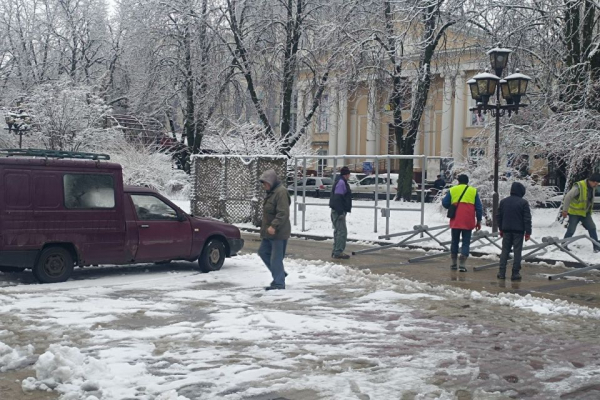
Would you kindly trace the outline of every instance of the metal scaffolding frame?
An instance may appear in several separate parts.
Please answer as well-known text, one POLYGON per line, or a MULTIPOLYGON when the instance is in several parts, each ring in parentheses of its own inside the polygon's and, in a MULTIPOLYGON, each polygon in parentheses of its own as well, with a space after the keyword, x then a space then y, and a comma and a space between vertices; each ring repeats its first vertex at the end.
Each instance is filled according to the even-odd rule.
POLYGON ((415 225, 412 231, 390 234, 379 236, 379 239, 388 239, 393 237, 408 236, 408 237, 398 243, 391 244, 369 249, 352 252, 353 255, 356 255, 370 253, 396 247, 405 246, 425 241, 434 240, 441 245, 447 250, 450 250, 446 247, 447 242, 442 242, 437 239, 438 236, 447 231, 450 228, 446 226, 439 226, 430 228, 425 225, 415 225), (420 239, 410 240, 420 233, 422 237, 420 239), (442 229, 442 231, 434 235, 429 232, 442 229), (422 236, 427 235, 426 238, 422 236))
MULTIPOLYGON (((498 245, 499 233, 495 233, 481 230, 473 233, 470 242, 470 249, 475 249, 487 246, 491 244, 495 246, 501 250, 501 246, 498 245), (472 245, 479 241, 483 242, 477 245, 473 246, 472 245)), ((433 254, 427 254, 423 256, 416 257, 408 260, 409 263, 413 263, 430 259, 442 257, 451 254, 450 249, 448 249, 446 245, 451 244, 451 241, 443 242, 446 251, 433 254)))
MULTIPOLYGON (((325 156, 314 155, 310 156, 296 156, 294 159, 294 174, 298 169, 298 161, 302 161, 302 178, 306 177, 307 167, 307 160, 333 160, 333 172, 336 173, 338 160, 341 159, 344 166, 347 159, 354 159, 373 160, 376 166, 375 171, 376 183, 374 195, 374 206, 354 205, 352 208, 373 209, 374 215, 374 232, 378 232, 378 211, 381 211, 381 216, 386 218, 386 235, 389 234, 389 222, 392 211, 408 211, 412 212, 421 211, 421 225, 424 225, 425 183, 425 176, 426 168, 423 167, 421 173, 421 205, 420 209, 408 208, 392 208, 390 205, 391 186, 390 182, 391 168, 391 160, 400 160, 405 159, 422 160, 422 166, 426 166, 428 157, 424 155, 396 155, 378 156, 374 155, 370 156, 364 155, 333 155, 325 156), (386 207, 379 207, 379 194, 380 194, 378 181, 379 175, 379 161, 386 161, 386 171, 385 176, 387 176, 386 195, 386 207)), ((297 179, 294 179, 294 220, 294 226, 297 226, 297 211, 302 211, 302 232, 306 232, 306 206, 328 206, 327 204, 311 203, 306 203, 306 188, 303 184, 302 191, 302 202, 298 204, 298 192, 297 179)))
MULTIPOLYGON (((585 235, 581 235, 568 238, 560 239, 556 237, 543 237, 541 243, 535 243, 532 245, 524 247, 524 251, 532 250, 521 258, 524 261, 529 260, 535 257, 535 254, 543 250, 545 251, 552 246, 567 254, 585 267, 575 269, 558 274, 551 275, 547 276, 549 280, 557 279, 562 277, 581 274, 581 273, 595 269, 600 269, 600 264, 589 264, 578 257, 569 249, 566 246, 570 243, 583 239, 587 239, 594 245, 600 247, 600 243, 585 235)), ((498 267, 500 263, 499 261, 474 268, 475 272, 476 271, 498 267)))

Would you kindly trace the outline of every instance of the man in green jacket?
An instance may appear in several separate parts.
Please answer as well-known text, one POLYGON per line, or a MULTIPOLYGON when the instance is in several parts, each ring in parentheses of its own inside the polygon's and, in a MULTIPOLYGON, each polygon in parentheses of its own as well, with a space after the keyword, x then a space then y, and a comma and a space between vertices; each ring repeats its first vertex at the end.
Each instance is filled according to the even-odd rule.
POLYGON ((260 235, 262 240, 258 252, 258 254, 272 274, 273 280, 266 290, 274 290, 285 289, 285 278, 287 274, 284 269, 283 260, 286 251, 287 243, 291 233, 290 214, 290 210, 291 198, 286 188, 282 185, 275 171, 271 169, 264 172, 259 179, 266 191, 266 195, 263 204, 263 214, 260 235))
MULTIPOLYGON (((573 236, 577 226, 580 221, 589 234, 590 238, 598 242, 598 238, 596 230, 596 226, 593 220, 592 215, 596 188, 600 181, 600 173, 593 173, 589 178, 575 183, 570 191, 566 194, 563 205, 562 214, 563 218, 569 217, 567 231, 564 238, 568 238, 573 236)), ((600 252, 600 247, 594 245, 594 253, 600 252)))

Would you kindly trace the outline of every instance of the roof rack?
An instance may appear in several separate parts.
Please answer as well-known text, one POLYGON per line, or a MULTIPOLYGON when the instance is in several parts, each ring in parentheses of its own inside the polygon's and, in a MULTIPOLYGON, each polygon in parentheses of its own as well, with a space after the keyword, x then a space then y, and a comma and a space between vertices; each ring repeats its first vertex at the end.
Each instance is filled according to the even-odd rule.
POLYGON ((40 149, 0 149, 0 155, 3 155, 7 157, 16 156, 42 157, 47 158, 73 159, 96 160, 110 160, 110 156, 106 154, 79 152, 40 149))

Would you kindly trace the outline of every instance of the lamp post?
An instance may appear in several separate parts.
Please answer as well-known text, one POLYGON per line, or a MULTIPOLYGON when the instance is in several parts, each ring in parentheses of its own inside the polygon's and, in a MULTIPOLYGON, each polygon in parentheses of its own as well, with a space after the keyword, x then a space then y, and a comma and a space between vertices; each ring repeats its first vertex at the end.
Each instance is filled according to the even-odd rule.
POLYGON ((472 98, 476 101, 476 106, 469 111, 477 111, 480 115, 489 111, 495 119, 494 173, 493 180, 494 184, 493 203, 493 218, 492 232, 498 232, 497 212, 499 203, 498 183, 499 179, 500 118, 508 112, 509 117, 513 111, 516 115, 521 107, 526 107, 526 104, 521 104, 521 98, 526 94, 528 82, 532 79, 528 76, 520 73, 518 68, 515 73, 501 79, 502 71, 506 68, 509 56, 512 51, 499 46, 486 52, 490 57, 491 65, 495 74, 487 72, 478 74, 467 82, 469 86, 472 98), (506 105, 501 103, 501 97, 505 100, 506 105), (494 101, 490 102, 493 97, 494 101))
POLYGON ((7 129, 9 133, 14 130, 19 136, 19 149, 23 148, 22 147, 22 136, 25 132, 29 130, 28 123, 28 116, 21 114, 17 115, 9 114, 5 117, 5 121, 8 127, 7 129))

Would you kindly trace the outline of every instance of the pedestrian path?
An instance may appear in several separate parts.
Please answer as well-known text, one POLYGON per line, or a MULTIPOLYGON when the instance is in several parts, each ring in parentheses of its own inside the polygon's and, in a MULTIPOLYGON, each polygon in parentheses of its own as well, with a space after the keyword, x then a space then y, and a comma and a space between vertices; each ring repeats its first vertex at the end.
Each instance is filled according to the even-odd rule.
MULTIPOLYGON (((400 277, 440 285, 448 285, 465 289, 495 293, 509 292, 552 299, 560 299, 591 307, 600 308, 600 271, 590 271, 580 276, 549 281, 548 276, 572 270, 561 265, 535 264, 524 263, 521 272, 524 278, 522 282, 500 281, 496 279, 497 269, 473 271, 473 267, 485 265, 498 258, 496 256, 484 257, 471 257, 468 261, 468 273, 459 273, 449 269, 449 258, 443 257, 427 260, 417 263, 409 263, 409 259, 425 254, 424 251, 395 248, 354 256, 347 260, 331 260, 331 240, 323 241, 291 238, 288 245, 287 257, 298 258, 309 260, 326 260, 360 269, 368 269, 377 274, 393 274, 400 277)), ((260 244, 257 234, 244 233, 245 244, 244 252, 255 252, 260 244)), ((349 243, 345 252, 365 250, 374 246, 349 243)))

